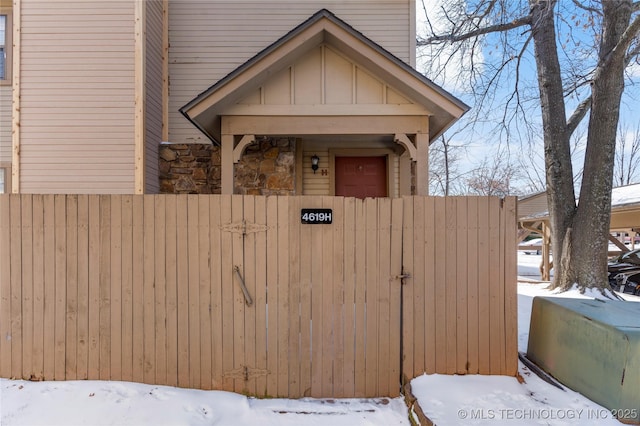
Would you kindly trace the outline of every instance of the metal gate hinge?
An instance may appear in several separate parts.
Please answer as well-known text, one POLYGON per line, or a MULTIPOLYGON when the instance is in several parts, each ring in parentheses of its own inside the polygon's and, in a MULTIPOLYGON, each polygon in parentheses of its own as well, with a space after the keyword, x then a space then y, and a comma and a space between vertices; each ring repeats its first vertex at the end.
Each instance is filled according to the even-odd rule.
POLYGON ((254 233, 268 230, 268 226, 249 222, 242 220, 242 222, 236 223, 230 223, 225 225, 221 225, 220 228, 223 231, 239 233, 243 235, 247 235, 249 233, 254 233))
POLYGON ((238 379, 242 379, 245 381, 247 381, 254 378, 268 375, 269 371, 265 369, 261 369, 253 368, 246 366, 239 366, 241 367, 223 373, 224 378, 238 379))

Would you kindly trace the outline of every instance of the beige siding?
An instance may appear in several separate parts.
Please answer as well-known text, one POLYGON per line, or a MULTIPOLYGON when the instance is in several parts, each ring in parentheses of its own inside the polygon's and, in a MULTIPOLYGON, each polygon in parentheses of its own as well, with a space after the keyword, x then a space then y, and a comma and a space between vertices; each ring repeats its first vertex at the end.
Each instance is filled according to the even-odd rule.
POLYGON ((11 162, 12 157, 11 153, 12 141, 12 86, 0 86, 0 163, 11 162))
POLYGON ((531 216, 547 212, 548 210, 546 192, 545 192, 527 197, 518 201, 518 216, 519 218, 531 216))
POLYGON ((146 93, 145 112, 145 193, 159 193, 159 168, 158 151, 162 136, 162 122, 163 106, 162 93, 163 77, 162 73, 163 63, 163 6, 161 0, 151 0, 146 2, 145 22, 146 26, 145 62, 146 80, 145 89, 146 93))
POLYGON ((20 189, 25 193, 133 193, 134 185, 134 2, 127 0, 100 1, 96 0, 73 1, 23 0, 21 19, 21 82, 20 189))
POLYGON ((206 137, 192 126, 177 110, 207 88, 322 8, 326 8, 367 36, 406 62, 413 62, 411 46, 414 12, 411 6, 416 4, 408 0, 331 0, 307 2, 295 1, 272 1, 172 0, 169 8, 170 48, 170 91, 169 114, 170 142, 206 142, 206 137))

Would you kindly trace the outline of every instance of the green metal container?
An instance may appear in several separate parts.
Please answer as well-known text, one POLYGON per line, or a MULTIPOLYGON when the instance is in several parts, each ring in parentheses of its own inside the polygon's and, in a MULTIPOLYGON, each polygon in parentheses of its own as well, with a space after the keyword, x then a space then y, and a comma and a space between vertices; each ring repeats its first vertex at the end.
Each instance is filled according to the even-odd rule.
POLYGON ((640 424, 640 303, 634 302, 544 297, 535 297, 533 301, 528 346, 527 357, 562 383, 608 409, 624 423, 640 424))

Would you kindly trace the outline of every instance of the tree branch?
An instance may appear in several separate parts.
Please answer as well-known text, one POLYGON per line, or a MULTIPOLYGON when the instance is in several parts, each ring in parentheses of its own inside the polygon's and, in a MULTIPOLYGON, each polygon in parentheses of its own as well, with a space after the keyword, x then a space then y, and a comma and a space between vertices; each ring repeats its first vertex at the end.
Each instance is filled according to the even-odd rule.
POLYGON ((580 102, 580 103, 568 120, 567 123, 567 128, 570 136, 571 136, 582 120, 590 109, 591 108, 592 96, 590 95, 589 97, 580 102))
POLYGON ((425 46, 431 44, 446 42, 453 43, 466 40, 491 33, 502 32, 527 25, 531 24, 531 16, 526 16, 524 17, 518 18, 508 23, 494 25, 482 28, 461 34, 452 33, 447 35, 436 35, 426 38, 417 40, 417 46, 425 46))
POLYGON ((573 0, 573 3, 579 8, 584 10, 601 16, 602 14, 603 13, 599 10, 592 7, 590 7, 582 3, 577 0, 573 0))
MULTIPOLYGON (((600 72, 608 67, 609 64, 617 58, 627 54, 627 50, 631 45, 635 38, 640 32, 640 15, 635 17, 635 18, 623 33, 615 47, 606 55, 600 60, 596 68, 596 74, 595 79, 600 72)), ((627 58, 625 55, 625 62, 627 58)))
MULTIPOLYGON (((591 94, 589 97, 580 102, 580 103, 568 120, 567 123, 568 130, 570 135, 572 134, 590 109, 592 99, 591 94)), ((627 49, 635 36, 633 34, 624 41, 627 45, 623 45, 623 40, 626 35, 630 34, 630 30, 633 31, 633 27, 635 24, 635 34, 640 33, 640 17, 637 17, 627 29, 615 49, 622 48, 627 49)), ((640 55, 640 44, 628 52, 625 58, 625 67, 629 65, 635 56, 640 55)), ((605 64, 600 64, 597 68, 605 66, 605 64)), ((640 2, 636 3, 640 5, 640 2)))

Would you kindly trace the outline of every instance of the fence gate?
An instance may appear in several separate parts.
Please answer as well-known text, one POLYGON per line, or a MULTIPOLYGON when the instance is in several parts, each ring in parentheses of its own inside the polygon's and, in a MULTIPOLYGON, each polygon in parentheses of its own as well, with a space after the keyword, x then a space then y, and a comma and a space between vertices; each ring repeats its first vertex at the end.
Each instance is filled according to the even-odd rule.
POLYGON ((440 373, 515 374, 517 367, 515 265, 515 199, 409 197, 401 199, 359 199, 335 197, 281 197, 169 195, 0 195, 0 377, 54 380, 104 379, 242 392, 260 396, 366 397, 398 395, 401 375, 412 378, 426 371, 440 373), (307 216, 307 221, 332 223, 303 224, 302 209, 323 209, 324 216, 307 216))
POLYGON ((231 212, 227 217, 220 217, 222 282, 233 285, 222 285, 221 307, 214 306, 213 312, 222 311, 222 319, 212 323, 222 325, 222 368, 217 370, 222 388, 251 394, 275 396, 328 396, 341 397, 395 395, 399 393, 400 347, 401 224, 395 215, 402 215, 402 201, 386 199, 360 201, 333 197, 234 197, 229 210, 224 205, 220 212, 231 212), (302 223, 302 209, 322 209, 324 223, 302 223))

